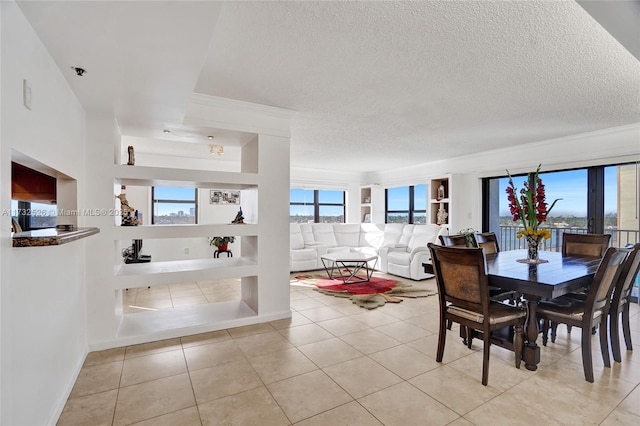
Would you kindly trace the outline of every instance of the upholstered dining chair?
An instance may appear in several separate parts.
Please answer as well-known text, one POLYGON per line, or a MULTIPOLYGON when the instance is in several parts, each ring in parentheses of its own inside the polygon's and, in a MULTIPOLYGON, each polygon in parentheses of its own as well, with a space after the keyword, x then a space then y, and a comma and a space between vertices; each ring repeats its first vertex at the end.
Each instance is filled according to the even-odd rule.
MULTIPOLYGON (((607 330, 607 319, 610 307, 612 290, 619 277, 628 255, 628 251, 617 249, 612 247, 607 249, 600 263, 584 301, 569 299, 566 304, 556 299, 548 303, 542 300, 538 305, 537 312, 537 318, 543 321, 543 346, 547 345, 549 325, 556 327, 560 323, 581 328, 582 332, 581 341, 583 367, 585 378, 588 382, 594 382, 591 346, 592 328, 599 326, 600 347, 605 367, 610 367, 607 330)), ((555 342, 555 331, 552 331, 552 342, 555 342)))
POLYGON ((526 314, 522 309, 490 300, 485 260, 482 249, 476 248, 461 249, 453 247, 444 247, 429 243, 438 290, 440 311, 439 332, 436 362, 442 362, 445 345, 448 320, 458 323, 467 330, 474 330, 482 336, 484 346, 482 376, 482 384, 486 386, 488 382, 489 360, 492 331, 512 326, 514 331, 513 348, 515 355, 515 367, 520 368, 524 337, 523 330, 526 314))
MULTIPOLYGON (((454 234, 450 235, 439 235, 439 238, 442 245, 446 247, 468 247, 468 240, 466 234, 454 234)), ((476 247, 475 240, 471 240, 473 241, 473 247, 476 247)))
POLYGON ((631 338, 629 319, 629 308, 632 288, 640 269, 640 243, 624 247, 629 251, 629 256, 623 268, 613 291, 609 316, 609 331, 613 356, 615 362, 621 362, 621 355, 619 333, 620 313, 622 317, 622 326, 625 343, 627 350, 633 350, 631 338))
POLYGON ((584 256, 603 257, 610 243, 611 234, 587 234, 563 233, 562 242, 562 256, 584 256))
POLYGON ((496 234, 493 232, 486 232, 484 233, 476 233, 474 235, 477 246, 484 249, 485 254, 492 254, 500 252, 496 234))

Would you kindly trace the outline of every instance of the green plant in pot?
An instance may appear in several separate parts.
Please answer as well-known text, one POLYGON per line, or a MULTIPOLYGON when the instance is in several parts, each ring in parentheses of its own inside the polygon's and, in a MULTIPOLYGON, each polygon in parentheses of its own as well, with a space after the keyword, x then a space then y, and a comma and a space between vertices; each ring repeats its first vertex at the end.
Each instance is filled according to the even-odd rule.
POLYGON ((236 240, 234 236, 225 236, 223 237, 217 236, 215 237, 209 237, 209 244, 212 246, 216 246, 220 252, 221 251, 227 250, 228 243, 232 243, 236 240))

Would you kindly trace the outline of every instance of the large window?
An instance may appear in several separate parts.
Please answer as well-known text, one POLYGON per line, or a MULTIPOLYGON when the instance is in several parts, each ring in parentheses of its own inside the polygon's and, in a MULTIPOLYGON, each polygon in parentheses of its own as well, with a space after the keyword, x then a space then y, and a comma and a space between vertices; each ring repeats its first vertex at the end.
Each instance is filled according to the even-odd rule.
POLYGON ((197 224, 197 188, 168 187, 152 187, 152 224, 197 224))
MULTIPOLYGON (((638 196, 638 172, 636 164, 626 165, 602 166, 571 170, 543 173, 539 174, 546 189, 546 201, 550 206, 554 199, 560 199, 550 213, 545 225, 551 230, 551 239, 545 242, 545 250, 560 250, 562 242, 562 232, 585 233, 612 233, 612 246, 621 246, 639 241, 638 196)), ((514 222, 509 212, 505 190, 508 182, 507 176, 484 179, 484 201, 483 230, 496 232, 500 238, 500 247, 504 250, 519 248, 523 243, 515 237, 519 224, 514 222)), ((513 176, 516 187, 521 188, 526 179, 526 175, 513 176)))
POLYGON ((345 191, 333 190, 292 189, 290 189, 290 223, 345 223, 345 191))
POLYGON ((400 223, 425 224, 426 220, 427 202, 426 185, 422 185, 395 187, 385 189, 386 207, 386 223, 400 223))

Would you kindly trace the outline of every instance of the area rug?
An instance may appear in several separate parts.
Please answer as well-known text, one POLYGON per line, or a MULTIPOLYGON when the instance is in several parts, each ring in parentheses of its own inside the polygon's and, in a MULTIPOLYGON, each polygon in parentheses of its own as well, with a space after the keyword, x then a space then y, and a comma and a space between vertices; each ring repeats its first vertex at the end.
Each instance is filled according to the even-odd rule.
POLYGON ((345 284, 340 280, 328 279, 326 275, 312 274, 299 274, 291 277, 291 283, 310 287, 315 291, 331 296, 348 298, 358 306, 367 309, 374 309, 383 306, 387 303, 400 303, 405 298, 427 297, 437 294, 426 281, 418 282, 414 285, 395 279, 380 277, 372 277, 369 282, 345 284))

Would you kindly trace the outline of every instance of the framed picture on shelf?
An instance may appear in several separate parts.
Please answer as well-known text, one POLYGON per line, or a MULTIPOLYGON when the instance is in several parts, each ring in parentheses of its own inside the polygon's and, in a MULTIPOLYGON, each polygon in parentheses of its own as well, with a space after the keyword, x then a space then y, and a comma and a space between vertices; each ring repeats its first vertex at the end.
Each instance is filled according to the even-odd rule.
POLYGON ((240 205, 240 190, 223 190, 215 189, 210 191, 210 204, 229 205, 240 205))

